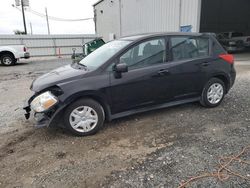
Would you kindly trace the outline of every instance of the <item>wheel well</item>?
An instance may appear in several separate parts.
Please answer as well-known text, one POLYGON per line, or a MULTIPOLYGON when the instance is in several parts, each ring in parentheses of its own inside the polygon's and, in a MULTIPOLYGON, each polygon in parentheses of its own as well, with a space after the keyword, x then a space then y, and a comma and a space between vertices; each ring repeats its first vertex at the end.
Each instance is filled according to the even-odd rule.
POLYGON ((216 75, 218 76, 214 76, 214 77, 219 79, 224 82, 226 88, 226 92, 228 92, 230 85, 230 83, 227 77, 223 75, 216 75))
POLYGON ((83 96, 78 96, 70 99, 68 103, 67 102, 67 106, 71 103, 76 101, 80 99, 86 98, 91 99, 97 102, 103 107, 105 118, 107 120, 109 120, 109 110, 108 106, 103 100, 101 97, 94 95, 81 95, 83 96))
POLYGON ((50 126, 58 126, 64 127, 64 125, 57 122, 61 122, 61 117, 62 117, 64 113, 66 108, 72 103, 80 99, 86 98, 94 100, 100 104, 103 108, 105 116, 105 120, 106 120, 110 121, 109 108, 107 104, 99 97, 95 95, 77 95, 79 96, 74 96, 70 97, 66 102, 65 100, 65 106, 62 107, 57 114, 53 115, 55 117, 51 119, 50 126))
POLYGON ((8 54, 12 56, 14 57, 12 58, 15 58, 14 54, 12 52, 8 51, 1 51, 0 53, 0 57, 3 55, 8 54))

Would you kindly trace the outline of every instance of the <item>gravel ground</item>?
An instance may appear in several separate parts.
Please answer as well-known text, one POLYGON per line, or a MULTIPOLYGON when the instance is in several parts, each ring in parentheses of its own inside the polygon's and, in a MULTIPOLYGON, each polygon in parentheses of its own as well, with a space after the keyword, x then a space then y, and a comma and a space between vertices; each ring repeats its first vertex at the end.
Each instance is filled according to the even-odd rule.
MULTIPOLYGON (((31 94, 29 87, 33 79, 41 74, 59 66, 69 63, 70 59, 59 59, 24 61, 18 66, 10 67, 0 67, 0 175, 0 187, 122 187, 178 187, 182 181, 207 172, 214 172, 218 167, 218 157, 236 155, 246 146, 250 144, 250 63, 249 55, 237 55, 236 67, 238 75, 235 85, 223 102, 217 109, 206 109, 196 103, 155 111, 120 119, 106 124, 103 130, 95 136, 81 138, 74 137, 63 130, 43 128, 37 129, 33 128, 33 121, 26 121, 23 116, 22 105, 24 100, 31 94)), ((250 181, 232 177, 222 182, 215 178, 205 178, 191 183, 188 187, 234 187, 245 188, 250 187, 250 181)), ((250 166, 235 162, 229 167, 243 175, 250 177, 250 166)), ((242 160, 250 160, 250 152, 249 150, 242 156, 242 160)))

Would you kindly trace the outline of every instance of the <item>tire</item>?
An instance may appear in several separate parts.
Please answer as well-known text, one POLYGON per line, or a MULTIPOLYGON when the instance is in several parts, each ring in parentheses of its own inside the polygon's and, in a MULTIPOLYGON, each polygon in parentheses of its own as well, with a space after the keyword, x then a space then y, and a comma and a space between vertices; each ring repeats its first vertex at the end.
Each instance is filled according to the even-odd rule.
POLYGON ((97 102, 91 99, 81 99, 76 101, 67 107, 64 113, 64 123, 66 128, 72 133, 77 136, 84 136, 96 134, 103 126, 105 118, 105 114, 102 106, 97 102))
POLYGON ((13 55, 8 53, 9 54, 3 54, 0 58, 1 64, 5 66, 9 66, 14 65, 17 61, 13 55))
POLYGON ((203 90, 200 101, 201 105, 205 107, 212 108, 219 106, 223 100, 225 95, 226 91, 225 83, 221 80, 217 78, 213 78, 208 81, 203 90), (209 96, 210 93, 210 98, 209 96), (217 93, 216 91, 217 89, 217 93))

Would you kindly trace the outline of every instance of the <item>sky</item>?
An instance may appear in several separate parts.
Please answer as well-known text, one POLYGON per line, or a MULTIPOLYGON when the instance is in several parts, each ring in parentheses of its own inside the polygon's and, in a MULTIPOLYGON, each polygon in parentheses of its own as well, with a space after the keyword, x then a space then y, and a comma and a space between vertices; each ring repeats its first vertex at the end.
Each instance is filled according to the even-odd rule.
MULTIPOLYGON (((67 19, 77 19, 90 18, 94 17, 93 8, 93 4, 98 0, 29 0, 30 4, 29 8, 35 11, 40 13, 45 14, 45 7, 47 7, 48 15, 50 16, 62 18, 67 19)), ((19 30, 24 31, 22 15, 21 11, 14 7, 12 7, 12 4, 15 4, 15 0, 1 0, 0 13, 0 34, 14 34, 13 30, 19 30)), ((49 20, 51 34, 95 34, 94 22, 93 20, 73 22, 65 22, 49 20)), ((30 22, 32 25, 33 34, 48 34, 46 18, 40 17, 31 13, 27 10, 25 12, 26 18, 27 32, 31 33, 30 22)))

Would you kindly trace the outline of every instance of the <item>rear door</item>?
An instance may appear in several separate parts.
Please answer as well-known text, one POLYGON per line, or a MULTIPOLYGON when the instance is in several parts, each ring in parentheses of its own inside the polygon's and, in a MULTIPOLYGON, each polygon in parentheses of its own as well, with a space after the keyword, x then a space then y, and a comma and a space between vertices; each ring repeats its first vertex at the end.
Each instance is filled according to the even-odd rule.
POLYGON ((183 99, 195 97, 200 96, 202 90, 207 78, 207 72, 212 60, 210 54, 210 46, 209 37, 203 36, 205 37, 187 36, 173 36, 169 38, 170 44, 170 54, 172 67, 170 71, 174 84, 173 88, 174 92, 174 97, 177 101, 177 99, 183 99))

